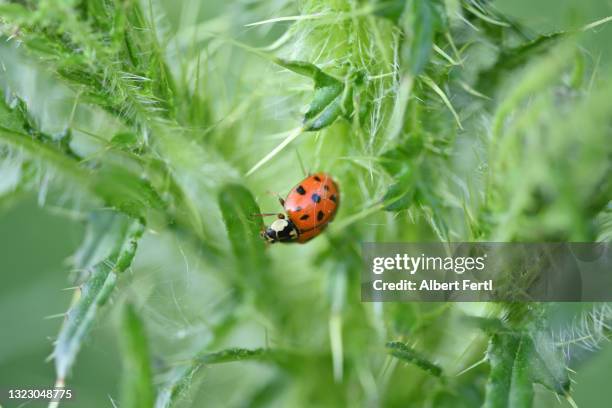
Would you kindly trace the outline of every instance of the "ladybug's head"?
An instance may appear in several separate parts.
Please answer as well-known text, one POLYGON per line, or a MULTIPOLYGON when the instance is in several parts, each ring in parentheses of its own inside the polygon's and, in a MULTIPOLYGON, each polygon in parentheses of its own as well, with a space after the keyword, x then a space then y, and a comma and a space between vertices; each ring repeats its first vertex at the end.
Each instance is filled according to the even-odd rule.
POLYGON ((299 232, 294 223, 290 220, 285 218, 284 214, 279 214, 277 219, 269 226, 261 232, 261 237, 270 243, 283 242, 289 242, 296 241, 299 236, 299 232))

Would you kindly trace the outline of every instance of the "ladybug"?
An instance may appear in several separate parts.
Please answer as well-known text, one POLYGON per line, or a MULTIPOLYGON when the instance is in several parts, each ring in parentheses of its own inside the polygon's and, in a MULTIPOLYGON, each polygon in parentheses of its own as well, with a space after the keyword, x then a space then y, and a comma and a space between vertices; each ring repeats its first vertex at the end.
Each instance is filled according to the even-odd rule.
POLYGON ((339 190, 337 185, 330 175, 320 172, 307 177, 291 189, 286 199, 278 198, 285 211, 286 215, 281 213, 277 215, 277 219, 260 234, 268 243, 284 242, 293 242, 304 243, 320 234, 334 218, 339 204, 339 190))

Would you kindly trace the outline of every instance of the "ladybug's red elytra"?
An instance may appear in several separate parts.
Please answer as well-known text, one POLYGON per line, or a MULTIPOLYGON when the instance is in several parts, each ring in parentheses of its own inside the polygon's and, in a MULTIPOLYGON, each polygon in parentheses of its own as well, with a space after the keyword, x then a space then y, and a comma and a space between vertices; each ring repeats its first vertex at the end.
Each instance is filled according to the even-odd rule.
POLYGON ((320 234, 333 219, 338 208, 340 196, 338 186, 329 174, 320 172, 308 176, 292 189, 285 200, 278 198, 287 215, 278 213, 277 219, 260 234, 268 243, 285 242, 293 242, 304 243, 320 234))

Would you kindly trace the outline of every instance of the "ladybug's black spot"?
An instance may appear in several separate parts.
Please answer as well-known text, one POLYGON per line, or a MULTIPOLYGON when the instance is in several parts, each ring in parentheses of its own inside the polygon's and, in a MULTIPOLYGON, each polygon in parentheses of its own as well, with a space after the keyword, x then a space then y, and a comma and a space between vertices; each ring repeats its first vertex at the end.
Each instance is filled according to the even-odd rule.
POLYGON ((311 198, 313 202, 318 203, 321 201, 321 196, 319 194, 315 193, 313 194, 312 194, 311 198))
POLYGON ((301 195, 305 195, 306 192, 304 188, 300 185, 296 188, 296 191, 301 195))
POLYGON ((324 218, 324 215, 323 211, 319 211, 317 214, 317 220, 320 221, 324 218))
POLYGON ((328 185, 324 185, 323 187, 325 191, 328 191, 330 189, 328 185))
POLYGON ((309 215, 307 214, 303 215, 300 217, 300 220, 305 220, 309 218, 309 215))
POLYGON ((337 198, 335 194, 334 196, 333 193, 330 197, 330 200, 334 201, 332 202, 337 202, 337 198))
POLYGON ((315 176, 312 177, 318 182, 320 182, 321 181, 320 177, 319 177, 315 175, 315 176))

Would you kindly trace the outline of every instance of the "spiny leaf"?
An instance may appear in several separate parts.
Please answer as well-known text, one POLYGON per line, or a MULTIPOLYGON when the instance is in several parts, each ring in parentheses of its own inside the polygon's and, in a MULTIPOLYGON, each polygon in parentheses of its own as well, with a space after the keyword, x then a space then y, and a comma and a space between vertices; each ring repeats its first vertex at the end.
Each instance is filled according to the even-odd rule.
POLYGON ((475 88, 481 90, 486 94, 496 87, 502 79, 509 76, 510 72, 517 69, 526 64, 533 58, 545 53, 560 40, 561 40, 565 33, 559 32, 557 33, 547 34, 539 36, 534 39, 513 48, 503 49, 497 59, 496 63, 479 74, 478 81, 475 88))
POLYGON ((247 189, 240 185, 234 184, 228 184, 221 189, 219 195, 219 204, 227 230, 232 249, 240 265, 239 267, 246 273, 250 270, 264 270, 267 263, 267 259, 265 255, 265 246, 264 241, 260 238, 260 233, 263 228, 263 222, 261 216, 258 216, 261 212, 251 193, 247 189))
POLYGON ((479 328, 481 330, 487 333, 493 334, 509 330, 503 325, 502 321, 496 318, 492 318, 476 316, 466 316, 461 319, 467 325, 479 328))
POLYGON ((129 151, 134 151, 142 147, 142 142, 138 136, 131 132, 120 132, 113 136, 110 142, 112 147, 120 150, 129 151))
POLYGON ((121 393, 121 407, 130 408, 153 408, 155 399, 155 389, 153 385, 153 377, 149 352, 149 348, 144 325, 140 317, 132 304, 128 303, 124 308, 122 316, 121 327, 121 344, 123 369, 121 393))
MULTIPOLYGON (((127 51, 131 61, 135 68, 145 70, 145 77, 154 79, 147 85, 160 103, 163 110, 171 116, 174 113, 170 111, 174 105, 173 99, 176 92, 173 78, 162 54, 163 52, 157 40, 155 29, 155 21, 151 21, 146 18, 140 2, 136 1, 130 1, 125 9, 125 19, 126 23, 125 32, 125 42, 127 51)), ((153 7, 150 2, 148 7, 153 7)))
POLYGON ((393 176, 395 182, 389 186, 383 198, 386 211, 398 211, 406 209, 413 205, 418 186, 419 169, 413 164, 415 158, 421 154, 423 150, 423 143, 420 134, 414 134, 409 137, 407 141, 400 145, 381 154, 381 165, 389 174, 393 176))
POLYGON ((311 63, 303 61, 288 60, 279 58, 272 60, 277 64, 287 69, 300 75, 306 76, 312 79, 316 82, 316 77, 327 76, 317 66, 311 63))
POLYGON ((341 81, 325 73, 315 65, 307 62, 299 61, 291 61, 280 59, 275 59, 276 63, 288 69, 301 75, 307 76, 313 79, 315 90, 312 102, 304 116, 304 131, 316 131, 324 128, 334 123, 336 119, 342 115, 345 110, 345 102, 348 98, 344 94, 345 88, 345 84, 341 81))
POLYGON ((60 331, 53 355, 56 363, 57 378, 64 379, 67 375, 86 336, 94 322, 98 309, 105 304, 115 286, 117 277, 111 266, 101 262, 93 268, 87 281, 78 290, 75 304, 68 311, 65 323, 60 331))
POLYGON ((380 17, 386 18, 397 24, 404 10, 406 4, 406 0, 378 0, 374 3, 376 4, 374 14, 380 17))
POLYGON ((309 108, 304 117, 304 129, 307 131, 316 131, 324 128, 334 123, 337 118, 341 115, 343 107, 342 104, 342 93, 345 86, 341 83, 334 81, 320 82, 315 85, 315 91, 313 99, 309 108))
POLYGON ((253 360, 267 360, 271 354, 270 350, 262 348, 251 349, 239 348, 231 348, 215 352, 204 352, 196 356, 187 364, 173 368, 168 375, 168 378, 158 394, 155 408, 167 408, 173 406, 179 400, 181 395, 189 385, 197 371, 204 365, 219 364, 233 362, 253 360))
POLYGON ((150 208, 160 210, 164 209, 165 204, 147 180, 135 175, 133 171, 108 163, 97 170, 85 168, 79 165, 73 157, 62 152, 59 144, 53 145, 46 143, 41 143, 24 134, 20 134, 0 126, 0 142, 4 142, 12 146, 24 149, 28 155, 41 159, 57 169, 69 179, 78 183, 103 200, 110 206, 132 216, 142 218, 150 208))
POLYGON ((558 353, 551 350, 550 339, 545 340, 548 344, 542 344, 543 337, 532 338, 528 333, 514 332, 516 333, 498 333, 491 336, 487 355, 491 368, 489 379, 486 389, 485 408, 515 408, 531 406, 534 394, 533 383, 539 383, 561 395, 566 394, 569 390, 569 380, 563 362, 563 358, 558 353))
MULTIPOLYGON (((11 131, 23 133, 27 133, 26 125, 28 120, 23 116, 23 111, 17 106, 9 106, 4 98, 0 98, 0 125, 4 128, 11 131)), ((19 100, 14 98, 13 103, 17 104, 19 100)))
POLYGON ((96 25, 76 17, 80 14, 70 3, 61 2, 49 7, 44 2, 36 6, 24 17, 16 14, 11 22, 19 26, 18 40, 35 56, 48 63, 50 69, 81 93, 81 100, 96 104, 131 124, 146 124, 159 122, 161 117, 173 117, 171 111, 174 85, 158 44, 154 27, 144 15, 139 1, 130 1, 124 4, 109 3, 104 6, 115 18, 104 21, 105 26, 100 33, 93 29, 96 25), (108 41, 109 31, 112 40, 108 41))
POLYGON ((400 342, 390 342, 385 345, 389 353, 395 357, 401 360, 415 365, 435 376, 439 378, 442 374, 442 368, 424 357, 412 348, 404 343, 400 342))
POLYGON ((4 101, 0 102, 0 140, 16 147, 24 149, 32 157, 40 158, 58 169, 70 179, 87 188, 95 195, 101 198, 110 206, 125 212, 130 215, 142 218, 150 208, 161 210, 165 209, 165 204, 148 180, 139 176, 132 170, 110 162, 102 163, 98 169, 83 167, 79 162, 80 158, 72 150, 70 146, 70 131, 60 139, 55 138, 40 131, 34 120, 30 115, 26 103, 15 95, 12 99, 12 106, 7 105, 4 101))
POLYGON ((231 348, 220 351, 211 353, 204 353, 196 358, 197 361, 203 364, 216 364, 239 361, 265 359, 271 354, 270 350, 263 348, 250 349, 240 348, 231 348))
MULTIPOLYGON (((169 368, 161 377, 160 382, 161 384, 158 391, 156 403, 156 408, 166 408, 174 406, 180 401, 192 383, 193 378, 202 366, 203 364, 198 360, 198 356, 202 356, 209 353, 205 352, 194 352, 192 358, 186 361, 181 361, 180 364, 171 364, 169 368)), ((223 337, 226 332, 235 326, 236 318, 230 312, 221 322, 215 326, 214 331, 219 338, 223 337)))
POLYGON ((99 308, 105 305, 116 284, 117 275, 129 267, 133 258, 138 240, 143 232, 143 225, 139 222, 130 220, 123 216, 118 216, 117 222, 121 223, 121 228, 114 228, 102 233, 113 233, 108 239, 114 242, 114 247, 109 255, 103 260, 91 267, 88 278, 76 292, 74 302, 67 313, 66 318, 60 330, 53 354, 58 378, 62 380, 66 378, 75 360, 77 353, 95 321, 99 308))
POLYGON ((434 1, 428 0, 409 0, 406 4, 406 8, 402 16, 402 20, 401 24, 405 37, 404 44, 402 50, 402 58, 405 66, 414 77, 421 74, 429 61, 434 41, 434 36, 440 25, 441 19, 437 8, 434 1))
POLYGON ((158 391, 155 406, 157 408, 168 408, 174 405, 180 398, 191 382, 194 375, 200 368, 202 364, 196 363, 177 367, 174 367, 170 372, 165 375, 164 382, 158 391))
MULTIPOLYGON (((109 210, 101 210, 99 211, 93 211, 88 215, 85 233, 84 237, 80 246, 71 259, 71 265, 81 278, 85 278, 90 269, 116 253, 117 249, 117 242, 123 239, 127 222, 126 217, 119 213, 109 210)), ((76 283, 81 283, 82 279, 76 279, 76 283)))
POLYGON ((414 202, 414 196, 416 192, 416 175, 414 171, 406 170, 405 172, 397 177, 395 183, 389 186, 383 198, 383 202, 386 203, 385 208, 386 211, 398 211, 409 208, 414 202))
POLYGON ((165 203, 147 180, 136 176, 133 172, 122 167, 107 164, 101 168, 93 179, 94 183, 92 187, 98 195, 118 209, 133 217, 144 218, 148 209, 163 210, 165 207, 165 203))
POLYGON ((532 383, 528 376, 526 364, 527 352, 522 336, 494 334, 491 338, 488 353, 488 357, 491 367, 486 392, 485 408, 499 408, 506 407, 510 408, 531 406, 533 398, 532 383))

